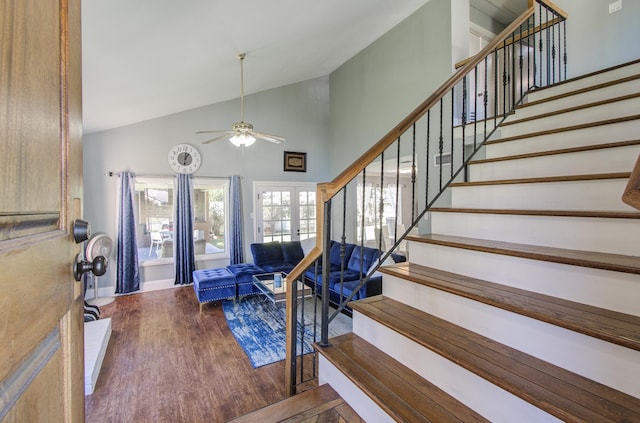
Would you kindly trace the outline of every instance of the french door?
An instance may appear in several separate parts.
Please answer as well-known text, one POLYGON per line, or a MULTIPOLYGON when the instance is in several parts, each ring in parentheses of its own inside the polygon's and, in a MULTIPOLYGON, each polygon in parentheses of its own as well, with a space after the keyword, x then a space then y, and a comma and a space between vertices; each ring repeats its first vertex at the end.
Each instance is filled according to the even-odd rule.
POLYGON ((300 240, 315 237, 316 233, 316 183, 266 183, 256 182, 254 186, 255 197, 255 242, 263 242, 300 240))

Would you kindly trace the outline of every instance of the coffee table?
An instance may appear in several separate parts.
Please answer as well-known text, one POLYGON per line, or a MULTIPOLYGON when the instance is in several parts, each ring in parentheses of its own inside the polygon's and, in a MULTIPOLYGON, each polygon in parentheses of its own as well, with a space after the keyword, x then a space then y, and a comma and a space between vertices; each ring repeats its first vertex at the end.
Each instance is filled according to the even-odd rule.
MULTIPOLYGON (((281 303, 286 301, 286 290, 287 284, 285 280, 287 274, 283 272, 275 272, 273 273, 257 274, 252 277, 253 284, 269 299, 275 304, 281 303), (275 279, 279 275, 281 279, 280 286, 276 286, 275 279)), ((312 296, 312 290, 301 282, 297 280, 298 288, 298 299, 308 298, 312 296)))

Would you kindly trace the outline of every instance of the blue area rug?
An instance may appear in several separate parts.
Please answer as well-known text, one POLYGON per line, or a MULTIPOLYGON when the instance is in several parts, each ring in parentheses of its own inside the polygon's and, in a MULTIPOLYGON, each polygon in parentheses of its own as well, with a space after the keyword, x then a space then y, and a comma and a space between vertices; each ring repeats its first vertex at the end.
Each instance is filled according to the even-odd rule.
MULTIPOLYGON (((254 368, 280 361, 285 359, 285 340, 286 336, 285 321, 285 304, 275 305, 261 295, 243 299, 239 304, 232 301, 223 301, 223 310, 229 327, 238 342, 249 358, 254 368)), ((304 354, 312 352, 313 332, 305 327, 304 348, 304 354)))

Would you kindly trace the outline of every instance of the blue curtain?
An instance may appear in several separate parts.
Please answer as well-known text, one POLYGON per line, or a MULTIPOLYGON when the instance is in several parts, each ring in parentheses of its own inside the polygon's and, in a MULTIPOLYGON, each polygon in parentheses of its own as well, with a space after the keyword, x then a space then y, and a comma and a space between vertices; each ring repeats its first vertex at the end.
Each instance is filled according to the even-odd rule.
POLYGON ((134 189, 133 180, 135 176, 132 172, 121 172, 120 182, 118 224, 116 263, 117 267, 116 288, 115 294, 125 294, 140 290, 140 278, 138 264, 137 244, 136 233, 136 221, 134 213, 134 189))
POLYGON ((191 176, 187 174, 178 174, 177 179, 176 202, 176 221, 174 225, 174 252, 175 274, 175 285, 182 285, 192 283, 192 274, 195 269, 195 259, 193 233, 193 214, 192 185, 191 176))
POLYGON ((231 177, 230 189, 231 205, 231 235, 229 240, 230 244, 230 263, 235 264, 244 263, 243 244, 242 206, 241 195, 240 176, 235 175, 231 177))

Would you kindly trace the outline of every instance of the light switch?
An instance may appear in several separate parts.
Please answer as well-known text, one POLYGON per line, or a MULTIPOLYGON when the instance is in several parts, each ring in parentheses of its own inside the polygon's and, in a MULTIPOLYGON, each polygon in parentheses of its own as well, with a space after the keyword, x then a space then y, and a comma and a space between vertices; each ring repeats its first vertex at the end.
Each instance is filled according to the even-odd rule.
POLYGON ((611 14, 616 12, 622 9, 622 0, 618 0, 614 2, 609 4, 609 13, 611 14))

